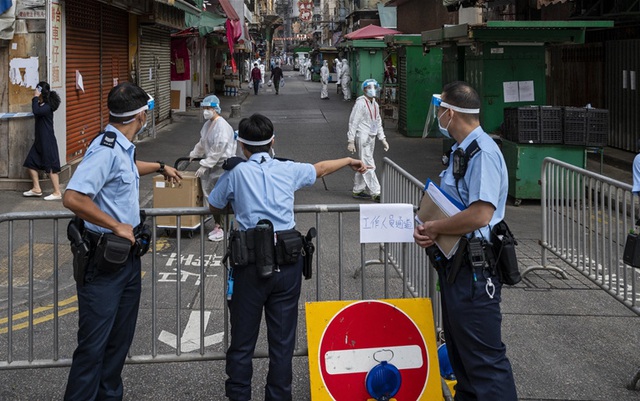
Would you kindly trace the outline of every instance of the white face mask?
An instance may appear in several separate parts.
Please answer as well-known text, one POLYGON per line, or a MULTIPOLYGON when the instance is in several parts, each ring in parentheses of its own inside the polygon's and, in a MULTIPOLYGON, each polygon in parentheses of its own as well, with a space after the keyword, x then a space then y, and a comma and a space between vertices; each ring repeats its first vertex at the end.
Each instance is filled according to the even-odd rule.
POLYGON ((446 127, 443 127, 440 122, 441 117, 449 110, 445 110, 438 118, 438 126, 440 131, 445 137, 450 138, 451 138, 450 134, 448 131, 448 127, 450 126, 451 120, 450 118, 450 120, 446 127))
POLYGON ((148 121, 145 117, 145 121, 144 123, 141 127, 137 132, 135 135, 137 136, 142 134, 147 126, 147 123, 148 121))
POLYGON ((203 112, 203 115, 205 120, 209 120, 213 118, 214 116, 214 111, 209 109, 205 109, 203 112))
POLYGON ((376 97, 376 90, 374 89, 366 89, 365 94, 367 95, 365 96, 372 97, 370 98, 376 97))

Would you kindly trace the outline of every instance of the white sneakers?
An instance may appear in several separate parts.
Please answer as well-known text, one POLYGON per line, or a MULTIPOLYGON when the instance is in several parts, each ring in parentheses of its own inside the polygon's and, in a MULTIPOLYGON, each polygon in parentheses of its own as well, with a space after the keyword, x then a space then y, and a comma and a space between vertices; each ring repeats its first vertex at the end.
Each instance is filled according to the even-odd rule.
POLYGON ((45 197, 44 196, 44 200, 49 201, 57 200, 61 200, 62 199, 62 195, 56 195, 52 194, 45 197))
POLYGON ((210 241, 217 242, 222 241, 224 237, 224 232, 220 226, 220 225, 216 224, 214 229, 208 234, 208 238, 210 241))
MULTIPOLYGON (((23 192, 23 196, 26 197, 40 197, 44 194, 41 192, 36 192, 32 190, 27 190, 29 191, 23 192)), ((42 199, 49 201, 58 200, 62 200, 62 195, 56 195, 53 194, 46 196, 42 199)))

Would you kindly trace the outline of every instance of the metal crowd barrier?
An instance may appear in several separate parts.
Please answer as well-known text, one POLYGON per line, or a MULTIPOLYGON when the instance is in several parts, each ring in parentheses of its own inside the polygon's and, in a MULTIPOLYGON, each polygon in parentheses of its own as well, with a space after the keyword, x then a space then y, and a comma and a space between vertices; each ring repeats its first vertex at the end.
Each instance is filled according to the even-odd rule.
MULTIPOLYGON (((219 246, 206 241, 205 219, 211 214, 207 208, 146 209, 147 223, 153 226, 152 249, 143 259, 142 273, 151 276, 151 283, 143 286, 138 326, 127 363, 135 364, 224 359, 228 343, 229 324, 226 303, 226 273, 221 261, 226 245, 226 238, 219 246), (200 216, 199 235, 192 238, 180 230, 175 230, 175 236, 165 238, 157 227, 157 218, 161 216, 177 216, 176 227, 181 227, 183 216, 200 216), (197 331, 187 343, 180 336, 187 320, 197 331), (193 276, 196 284, 192 287, 186 287, 193 276), (171 250, 163 250, 162 243, 171 250), (210 335, 212 326, 216 334, 210 335)), ((77 304, 75 285, 72 276, 72 261, 65 228, 72 214, 68 211, 43 211, 26 213, 11 213, 0 215, 0 302, 0 370, 27 368, 70 366, 72 353, 76 346, 77 304)), ((304 281, 300 304, 310 301, 419 297, 432 297, 437 328, 440 316, 433 269, 429 265, 424 250, 413 244, 382 244, 378 247, 353 245, 359 243, 359 204, 342 205, 299 205, 295 207, 296 222, 301 232, 314 225, 318 231, 313 277, 304 281)), ((382 182, 387 186, 382 194, 385 202, 418 203, 422 184, 386 158, 382 182)), ((306 325, 302 312, 299 318, 297 356, 309 355, 304 345, 306 325)), ((267 349, 257 349, 255 357, 267 357, 267 349)))
POLYGON ((560 267, 548 265, 547 252, 551 253, 574 268, 636 313, 640 314, 638 302, 640 295, 637 283, 639 276, 635 269, 623 263, 622 258, 627 234, 634 226, 636 219, 636 200, 629 185, 551 158, 546 158, 542 164, 541 175, 542 237, 540 244, 542 248, 541 265, 527 268, 522 275, 534 270, 547 269, 567 277, 560 267))

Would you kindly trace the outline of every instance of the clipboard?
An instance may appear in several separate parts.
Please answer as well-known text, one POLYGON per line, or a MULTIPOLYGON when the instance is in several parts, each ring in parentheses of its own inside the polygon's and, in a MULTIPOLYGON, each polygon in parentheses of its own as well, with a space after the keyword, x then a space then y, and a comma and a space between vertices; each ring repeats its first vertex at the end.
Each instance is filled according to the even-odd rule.
MULTIPOLYGON (((461 211, 459 205, 455 204, 449 195, 444 192, 429 179, 425 187, 425 191, 418 210, 415 217, 416 221, 420 224, 426 221, 438 220, 450 217, 455 214, 461 211)), ((435 242, 438 247, 447 259, 450 259, 455 253, 460 242, 461 236, 457 235, 445 235, 443 234, 438 236, 435 242)))

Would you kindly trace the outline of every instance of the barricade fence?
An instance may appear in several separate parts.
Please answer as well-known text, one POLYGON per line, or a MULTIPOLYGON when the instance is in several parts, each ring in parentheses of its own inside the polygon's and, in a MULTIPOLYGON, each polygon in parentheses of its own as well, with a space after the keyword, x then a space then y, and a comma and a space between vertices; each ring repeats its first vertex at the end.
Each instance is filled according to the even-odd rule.
POLYGON ((533 270, 547 269, 564 274, 563 270, 556 266, 549 266, 547 260, 547 252, 551 253, 574 268, 636 313, 640 314, 638 302, 640 296, 637 283, 640 278, 637 270, 623 263, 623 252, 627 234, 634 228, 637 214, 637 201, 629 185, 551 158, 545 158, 542 165, 541 175, 542 237, 540 243, 542 249, 541 266, 534 266, 524 271, 523 275, 533 270))
MULTIPOLYGON (((146 208, 147 224, 153 225, 151 250, 142 259, 143 284, 137 328, 127 362, 136 364, 224 359, 228 343, 229 324, 226 294, 226 267, 221 265, 228 239, 218 243, 207 242, 205 224, 210 215, 208 208, 146 208), (164 235, 157 223, 158 216, 177 216, 176 227, 181 227, 184 216, 198 216, 200 224, 192 233, 173 229, 164 235)), ((66 234, 67 223, 73 214, 67 210, 0 214, 0 259, 0 370, 27 368, 69 366, 76 343, 77 319, 77 298, 72 272, 72 256, 66 234)), ((304 280, 299 308, 296 356, 308 355, 303 303, 316 301, 419 297, 432 297, 435 312, 439 310, 435 289, 435 273, 429 266, 424 250, 413 243, 405 244, 359 244, 359 204, 341 205, 297 205, 295 209, 296 227, 303 233, 313 225, 318 229, 312 279, 304 280)), ((421 184, 386 158, 382 182, 388 186, 383 193, 383 201, 418 204, 421 184)), ((266 328, 262 326, 255 357, 266 357, 266 328)), ((435 326, 440 328, 438 311, 435 326)), ((226 228, 232 224, 227 215, 226 228)))

